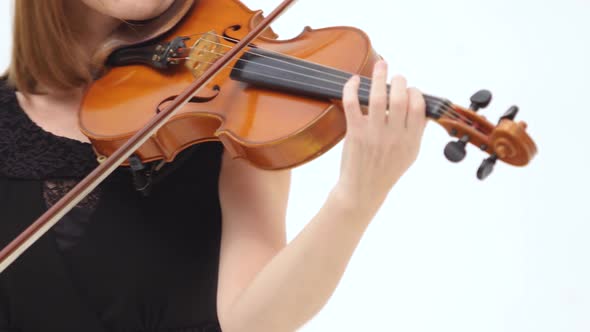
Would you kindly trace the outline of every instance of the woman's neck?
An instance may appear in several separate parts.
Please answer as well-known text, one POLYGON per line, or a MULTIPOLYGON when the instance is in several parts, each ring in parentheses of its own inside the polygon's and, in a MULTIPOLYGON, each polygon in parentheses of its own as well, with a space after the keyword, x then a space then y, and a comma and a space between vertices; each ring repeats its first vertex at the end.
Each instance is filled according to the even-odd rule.
POLYGON ((79 41, 82 47, 88 51, 88 56, 91 57, 97 48, 104 43, 117 27, 123 23, 121 20, 101 13, 87 6, 83 1, 76 0, 74 1, 67 1, 66 10, 69 13, 75 13, 75 15, 68 15, 73 18, 71 23, 74 27, 79 41))

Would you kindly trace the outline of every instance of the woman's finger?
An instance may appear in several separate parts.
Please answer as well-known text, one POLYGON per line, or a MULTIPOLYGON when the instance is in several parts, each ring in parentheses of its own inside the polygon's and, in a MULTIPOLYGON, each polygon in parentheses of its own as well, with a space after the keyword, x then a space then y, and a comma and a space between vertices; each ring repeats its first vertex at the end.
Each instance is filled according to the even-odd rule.
POLYGON ((424 98, 422 94, 418 89, 414 88, 410 88, 408 91, 408 97, 407 126, 409 130, 417 131, 417 134, 422 135, 426 124, 426 107, 424 98))
POLYGON ((358 93, 360 82, 360 77, 357 75, 353 75, 347 82, 344 86, 343 91, 343 106, 345 114, 347 125, 348 130, 357 126, 362 119, 362 112, 359 101, 358 93))
POLYGON ((379 60, 374 67, 373 75, 370 92, 368 113, 369 111, 369 122, 371 127, 376 128, 382 127, 386 120, 387 96, 387 65, 385 61, 379 60))
POLYGON ((389 97, 388 124, 395 130, 404 130, 406 123, 408 100, 407 84, 406 80, 403 76, 397 75, 392 78, 390 88, 389 97))

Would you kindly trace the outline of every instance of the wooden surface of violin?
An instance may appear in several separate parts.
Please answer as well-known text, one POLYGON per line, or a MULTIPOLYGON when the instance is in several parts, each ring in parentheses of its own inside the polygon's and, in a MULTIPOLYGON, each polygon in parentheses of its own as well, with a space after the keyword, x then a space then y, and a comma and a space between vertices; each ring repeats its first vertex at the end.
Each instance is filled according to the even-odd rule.
MULTIPOLYGON (((222 140, 228 150, 238 157, 246 158, 258 167, 273 169, 293 167, 321 154, 337 143, 345 133, 344 115, 338 103, 271 89, 255 88, 229 77, 229 68, 219 74, 186 106, 136 153, 145 161, 163 159, 170 161, 184 148, 196 143, 211 140, 222 140)), ((81 113, 81 125, 85 134, 90 137, 99 155, 109 155, 145 124, 167 100, 179 94, 195 77, 192 70, 183 65, 190 61, 183 59, 161 71, 142 64, 113 67, 89 89, 83 103, 81 113)), ((256 41, 256 46, 264 50, 271 50, 270 55, 282 58, 269 65, 277 68, 278 74, 269 74, 279 79, 297 81, 284 62, 293 57, 336 68, 347 72, 369 74, 373 64, 377 58, 366 35, 355 28, 331 28, 314 31, 308 29, 295 39, 278 42, 271 31, 256 41)), ((197 50, 192 61, 199 62, 199 56, 205 60, 193 66, 202 70, 235 44, 233 40, 242 38, 260 19, 260 14, 249 10, 236 0, 202 0, 197 2, 180 25, 168 33, 166 42, 178 37, 189 38, 183 42, 197 50)), ((190 56, 190 52, 180 50, 176 56, 190 56)), ((240 61, 256 61, 237 59, 232 64, 232 68, 240 61)), ((342 89, 336 84, 335 89, 342 89)))

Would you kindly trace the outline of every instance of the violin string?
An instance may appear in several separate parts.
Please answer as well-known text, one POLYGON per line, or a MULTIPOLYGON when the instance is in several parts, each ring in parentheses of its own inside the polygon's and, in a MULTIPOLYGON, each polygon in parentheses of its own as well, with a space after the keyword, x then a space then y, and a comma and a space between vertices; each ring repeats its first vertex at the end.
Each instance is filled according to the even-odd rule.
MULTIPOLYGON (((308 70, 317 72, 324 75, 332 76, 339 79, 348 80, 352 75, 352 74, 348 77, 335 74, 324 71, 314 68, 301 65, 296 63, 292 63, 282 59, 273 58, 262 54, 254 53, 250 51, 246 51, 243 53, 249 54, 260 57, 269 59, 277 62, 281 62, 286 64, 308 70)), ((269 52, 275 53, 277 55, 292 58, 290 59, 301 61, 305 61, 305 60, 298 58, 272 50, 264 48, 259 47, 255 45, 249 45, 252 47, 269 52)), ((232 48, 231 46, 205 39, 199 38, 199 41, 209 42, 210 43, 230 49, 232 48)), ((214 35, 217 37, 223 38, 231 41, 238 42, 239 40, 230 37, 226 37, 218 35, 214 35)), ((362 80, 361 80, 360 84, 370 88, 370 84, 362 80)), ((367 77, 359 75, 362 78, 370 81, 371 79, 367 77)), ((217 55, 223 55, 223 53, 215 53, 217 55)), ((190 48, 193 49, 196 45, 190 48)), ((276 67, 270 67, 276 69, 276 67)), ((208 52, 214 53, 210 51, 208 52)))
MULTIPOLYGON (((344 80, 344 82, 336 82, 324 79, 314 76, 307 75, 294 71, 290 71, 285 69, 264 64, 256 63, 255 64, 272 68, 279 71, 290 72, 294 74, 308 77, 317 80, 323 80, 343 87, 343 85, 352 75, 348 78, 319 70, 317 69, 291 63, 281 59, 278 59, 247 51, 244 52, 260 57, 264 57, 277 62, 283 62, 289 65, 296 66, 313 71, 333 76, 344 80)), ((434 103, 437 107, 442 105, 441 109, 454 116, 448 118, 454 118, 455 120, 459 120, 473 127, 479 131, 479 129, 473 126, 473 122, 458 113, 443 100, 426 95, 424 95, 425 99, 430 100, 435 100, 438 102, 434 103)), ((230 46, 209 40, 205 40, 200 37, 190 49, 194 49, 198 43, 198 41, 203 41, 208 42, 228 48, 232 48, 230 46)), ((188 37, 208 34, 228 40, 238 41, 230 37, 226 37, 209 33, 201 33, 188 36, 188 37)), ((265 50, 285 57, 289 57, 296 60, 306 62, 306 61, 289 55, 280 53, 272 50, 265 50)), ((337 90, 330 89, 325 87, 313 85, 317 87, 325 90, 337 92, 337 90)), ((285 80, 285 79, 280 78, 267 75, 263 75, 267 77, 276 79, 285 80)), ((224 54, 206 50, 211 53, 221 56, 224 54)), ((244 59, 237 59, 239 61, 252 62, 244 59)), ((367 85, 369 84, 361 80, 361 84, 367 85)), ((366 89, 360 88, 361 91, 370 92, 366 89)), ((170 58, 173 59, 191 59, 189 58, 177 58, 170 58)), ((364 78, 370 81, 370 79, 366 77, 361 77, 364 78)), ((301 82, 294 82, 300 84, 304 84, 301 82)), ((429 105, 433 105, 432 101, 429 105)), ((262 50, 264 48, 257 48, 262 50)), ((252 73, 259 74, 259 73, 252 72, 252 73)), ((257 46, 251 45, 249 45, 255 47, 257 46)), ((205 63, 202 60, 201 63, 205 63)))
MULTIPOLYGON (((448 105, 446 101, 431 97, 426 95, 425 98, 429 103, 430 106, 439 107, 440 114, 446 115, 450 118, 461 121, 479 131, 479 129, 473 126, 473 122, 456 112, 448 105)), ((297 72, 281 69, 283 68, 266 65, 268 67, 273 68, 279 71, 284 71, 293 73, 297 75, 306 76, 315 79, 323 80, 339 86, 343 89, 343 82, 336 82, 318 78, 314 76, 307 75, 297 72)), ((248 73, 256 74, 262 76, 270 78, 298 84, 305 84, 307 83, 299 82, 278 77, 245 70, 236 68, 236 70, 248 73)), ((314 87, 328 91, 339 93, 342 91, 340 90, 331 89, 324 86, 311 84, 307 84, 314 87)), ((173 58, 177 60, 191 59, 187 57, 183 58, 173 58)), ((360 88, 361 92, 369 93, 368 90, 360 88)), ((201 61, 200 63, 213 64, 212 62, 201 61)), ((238 59, 238 61, 242 61, 251 62, 243 59, 238 59)))
MULTIPOLYGON (((230 68, 226 67, 222 70, 235 70, 246 73, 254 74, 273 79, 280 80, 291 83, 302 85, 306 85, 319 88, 328 91, 340 93, 341 90, 332 89, 325 86, 310 84, 303 82, 297 81, 276 76, 259 73, 238 68, 230 68)), ((437 107, 445 104, 443 101, 436 101, 430 104, 437 107)), ((215 64, 212 62, 202 61, 198 63, 208 64, 210 65, 215 64)), ((187 57, 182 58, 173 58, 176 60, 187 59, 191 59, 187 57)), ((240 60, 243 61, 245 60, 240 60)))
MULTIPOLYGON (((333 89, 320 85, 309 84, 305 82, 303 82, 287 79, 280 77, 269 75, 259 73, 237 68, 230 68, 226 67, 222 70, 237 70, 242 72, 254 74, 273 79, 301 85, 309 86, 323 90, 328 91, 340 93, 342 90, 333 89)), ((443 116, 456 120, 463 120, 459 118, 456 113, 449 112, 447 106, 444 101, 436 100, 435 102, 431 102, 430 105, 434 107, 442 106, 439 113, 443 116)), ((199 62, 212 65, 213 62, 204 62, 199 62)), ((189 59, 187 58, 174 58, 177 59, 189 59)), ((474 129, 479 131, 479 129, 474 127, 474 129)), ((468 123, 468 125, 472 125, 472 123, 468 123)))
MULTIPOLYGON (((348 77, 339 75, 324 71, 318 69, 297 64, 298 63, 292 63, 285 60, 271 57, 262 54, 254 53, 250 51, 243 51, 245 53, 269 59, 275 61, 284 63, 288 65, 295 66, 312 71, 342 79, 346 81, 351 78, 354 74, 348 74, 348 77)), ((293 60, 300 61, 312 65, 315 63, 311 63, 303 59, 287 54, 282 53, 271 49, 263 48, 253 44, 248 45, 248 46, 275 54, 283 57, 287 57, 293 60)), ((237 43, 239 40, 228 36, 224 36, 208 32, 206 33, 202 33, 191 35, 192 36, 210 34, 210 35, 237 43)), ((371 78, 362 75, 358 75, 361 79, 360 84, 365 86, 370 89, 372 80, 371 78)), ((205 40, 199 37, 199 41, 206 41, 229 49, 233 48, 231 46, 209 40, 205 40)), ((281 68, 265 65, 268 67, 285 71, 281 68)), ((222 53, 216 53, 216 55, 225 55, 222 53)), ((328 69, 338 69, 324 66, 328 69)), ((291 71, 292 73, 299 74, 301 73, 291 71)), ((256 63, 260 66, 265 64, 256 63)), ((196 45, 196 44, 190 48, 193 49, 196 45)), ((457 114, 458 117, 461 114, 457 114)))
MULTIPOLYGON (((258 73, 242 69, 236 68, 232 68, 224 67, 223 70, 236 70, 247 73, 255 74, 272 79, 280 80, 291 83, 302 85, 309 86, 323 90, 340 93, 342 90, 332 89, 328 87, 320 85, 309 84, 305 82, 296 81, 275 76, 258 73)), ((456 119, 456 115, 451 113, 452 117, 450 116, 448 111, 441 107, 441 115, 456 119)), ((430 104, 435 107, 446 106, 444 101, 438 101, 438 100, 430 104)), ((204 61, 199 63, 209 64, 213 64, 213 62, 208 62, 204 61)), ((174 58, 177 59, 189 59, 187 58, 174 58)))
MULTIPOLYGON (((352 75, 349 77, 345 77, 323 71, 313 68, 293 63, 259 54, 247 51, 244 52, 256 56, 270 59, 271 61, 282 62, 289 65, 299 67, 326 75, 326 74, 332 76, 342 79, 345 81, 349 79, 352 75)), ((346 82, 339 82, 337 83, 329 80, 323 79, 313 76, 307 75, 297 72, 291 71, 278 67, 257 63, 255 64, 260 65, 281 71, 290 72, 297 75, 301 75, 315 79, 323 80, 338 85, 345 83, 346 82)), ((464 122, 473 127, 473 122, 463 116, 447 105, 445 105, 446 111, 454 115, 456 119, 460 119, 464 122)), ((191 48, 191 51, 198 43, 198 41, 203 41, 215 44, 223 47, 230 48, 230 46, 209 40, 205 40, 200 37, 191 48)), ((306 61, 292 56, 271 50, 260 48, 259 49, 274 53, 278 55, 288 57, 299 61, 306 62, 306 61)), ((239 40, 232 38, 209 33, 192 34, 192 36, 209 34, 210 35, 232 41, 236 42, 239 40)), ((360 84, 370 88, 370 85, 361 79, 360 84)), ((206 51, 220 56, 224 53, 218 53, 207 50, 206 51)), ((368 77, 360 77, 370 81, 371 81, 368 77)), ((251 62, 247 60, 240 59, 240 61, 251 62)), ((368 93, 367 89, 361 88, 361 89, 368 93)), ((424 96, 427 100, 431 96, 424 96)), ((249 46, 256 47, 255 45, 251 45, 249 46)))
MULTIPOLYGON (((334 76, 343 80, 346 81, 351 77, 345 77, 313 68, 289 62, 284 60, 266 56, 248 51, 244 52, 255 56, 262 57, 278 62, 282 62, 289 65, 299 67, 326 75, 334 76)), ((257 64, 278 70, 304 76, 318 80, 322 80, 331 83, 340 85, 346 82, 336 82, 313 76, 303 74, 298 72, 287 70, 285 69, 264 64, 256 63, 257 64)), ((461 120, 471 126, 473 126, 473 122, 456 111, 446 104, 446 111, 453 114, 456 118, 461 120)), ((260 48, 259 49, 274 53, 283 56, 292 58, 292 59, 305 62, 304 60, 285 54, 271 50, 260 48)), ((200 38, 197 42, 202 41, 212 43, 227 48, 231 48, 231 46, 226 45, 216 42, 200 38)), ((361 88, 362 91, 369 92, 370 85, 361 79, 361 85, 366 85, 369 89, 361 88)), ((237 41, 237 40, 230 37, 215 35, 217 37, 237 41)), ((224 54, 206 50, 205 51, 216 55, 221 56, 224 54)), ((361 78, 371 81, 368 77, 361 76, 361 78)), ((240 59, 240 61, 251 62, 251 61, 240 59)), ((203 34, 194 34, 197 35, 205 35, 203 34)), ((190 48, 192 49, 196 46, 196 45, 190 48)))
MULTIPOLYGON (((282 59, 273 58, 265 55, 254 53, 250 51, 246 51, 243 53, 251 54, 260 57, 267 58, 271 60, 284 63, 290 65, 313 71, 317 72, 321 74, 332 76, 339 79, 348 80, 352 75, 352 74, 348 77, 335 74, 323 71, 318 69, 305 66, 294 63, 292 63, 282 59)), ((287 57, 293 60, 308 62, 304 60, 287 54, 284 54, 270 49, 262 48, 256 45, 250 45, 250 47, 255 48, 276 54, 277 55, 287 57)), ((224 39, 233 42, 239 42, 239 40, 231 37, 208 33, 193 34, 192 36, 210 34, 216 37, 224 39)), ((197 41, 203 41, 207 42, 230 49, 233 47, 231 46, 209 40, 205 40, 201 38, 197 41)), ((370 88, 370 84, 362 80, 360 81, 361 85, 364 85, 368 88, 370 88)), ((372 80, 368 77, 360 75, 358 75, 363 79, 370 81, 372 80)), ((192 48, 196 47, 196 43, 192 48)), ((216 54, 219 55, 224 55, 222 54, 216 54)))

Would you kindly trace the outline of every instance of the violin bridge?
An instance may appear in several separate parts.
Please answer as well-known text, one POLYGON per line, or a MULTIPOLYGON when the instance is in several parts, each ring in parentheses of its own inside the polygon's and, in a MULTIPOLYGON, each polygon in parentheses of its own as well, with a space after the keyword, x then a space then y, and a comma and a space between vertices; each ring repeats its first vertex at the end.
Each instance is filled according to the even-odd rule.
POLYGON ((204 34, 196 41, 191 50, 185 63, 186 66, 196 78, 200 77, 215 61, 223 55, 223 44, 221 44, 218 35, 213 31, 204 34))

